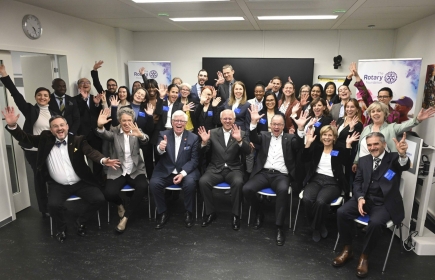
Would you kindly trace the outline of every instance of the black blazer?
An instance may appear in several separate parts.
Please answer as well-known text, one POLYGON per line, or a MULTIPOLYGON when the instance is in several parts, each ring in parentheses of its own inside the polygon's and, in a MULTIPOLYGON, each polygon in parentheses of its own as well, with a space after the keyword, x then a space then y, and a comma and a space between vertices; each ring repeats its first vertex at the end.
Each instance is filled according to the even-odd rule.
POLYGON ((210 104, 206 112, 203 111, 204 107, 205 106, 199 103, 196 107, 194 112, 193 115, 192 121, 194 125, 194 133, 197 133, 199 127, 202 126, 208 131, 216 127, 216 125, 214 121, 214 116, 219 113, 218 112, 218 107, 214 107, 210 104))
MULTIPOLYGON (((229 82, 225 81, 224 83, 219 85, 217 89, 217 97, 221 97, 222 101, 224 101, 228 100, 230 95, 229 92, 229 82)), ((234 79, 230 82, 233 84, 237 81, 234 79)))
MULTIPOLYGON (((349 132, 349 126, 347 126, 342 130, 338 136, 336 143, 336 145, 340 148, 345 148, 346 146, 346 140, 348 135, 352 135, 354 132, 361 133, 363 129, 363 124, 359 121, 355 126, 353 132, 349 132)), ((337 126, 337 130, 344 122, 344 117, 342 117, 337 120, 336 124, 337 126)), ((358 141, 352 143, 352 150, 355 150, 358 144, 358 141)))
MULTIPOLYGON (((9 91, 15 103, 25 118, 25 121, 23 127, 24 131, 29 134, 33 134, 33 127, 35 123, 39 117, 40 111, 38 104, 33 105, 27 102, 23 96, 17 89, 9 75, 8 76, 0 78, 1 81, 4 85, 9 91)), ((23 142, 19 142, 18 144, 24 148, 31 148, 33 147, 23 142)), ((56 115, 56 113, 50 110, 50 106, 49 109, 51 116, 56 115)))
MULTIPOLYGON (((343 172, 343 163, 348 162, 351 153, 351 149, 344 148, 340 148, 334 145, 333 150, 338 151, 338 156, 331 156, 331 167, 333 174, 338 186, 344 191, 348 191, 348 184, 343 172)), ((323 145, 311 148, 304 148, 302 155, 302 160, 307 163, 307 173, 302 186, 306 186, 309 182, 311 178, 315 175, 317 169, 324 149, 323 145)))
MULTIPOLYGON (((73 134, 77 134, 80 124, 80 114, 76 99, 70 96, 65 94, 64 104, 65 108, 63 114, 61 112, 56 97, 53 92, 50 96, 49 109, 54 112, 58 115, 62 115, 67 121, 69 127, 69 131, 73 134)), ((93 102, 91 99, 91 106, 93 102)))
POLYGON ((89 140, 90 134, 94 134, 94 130, 97 126, 97 122, 99 114, 102 107, 99 103, 97 107, 92 99, 92 95, 89 95, 90 101, 89 99, 90 105, 88 108, 87 102, 83 100, 81 94, 80 94, 72 98, 75 100, 80 116, 80 124, 78 129, 77 134, 86 136, 89 140))
MULTIPOLYGON (((320 123, 319 127, 313 126, 315 128, 314 135, 316 135, 316 137, 314 141, 311 146, 314 148, 315 147, 320 146, 318 145, 323 146, 322 142, 320 140, 320 132, 321 128, 325 126, 330 124, 332 121, 332 117, 328 115, 323 115, 319 121, 320 123)), ((306 124, 308 124, 311 119, 309 120, 308 120, 306 124)))
POLYGON ((375 177, 372 176, 373 170, 373 157, 369 155, 360 158, 358 162, 358 167, 354 182, 353 183, 353 199, 357 199, 360 197, 365 197, 368 192, 370 184, 373 184, 382 190, 384 200, 384 204, 391 217, 392 221, 397 225, 404 219, 404 211, 403 200, 399 190, 400 184, 400 180, 402 173, 410 168, 410 162, 409 157, 406 164, 402 166, 398 163, 399 156, 397 152, 389 153, 385 151, 385 154, 377 170, 379 175, 375 177), (388 180, 384 176, 389 169, 396 173, 392 179, 388 180))
MULTIPOLYGON (((92 82, 98 94, 102 93, 104 90, 100 82, 99 78, 98 71, 94 70, 91 71, 92 82)), ((108 107, 110 107, 110 97, 113 95, 117 95, 115 94, 110 94, 109 91, 106 90, 105 92, 107 104, 108 104, 108 107)))

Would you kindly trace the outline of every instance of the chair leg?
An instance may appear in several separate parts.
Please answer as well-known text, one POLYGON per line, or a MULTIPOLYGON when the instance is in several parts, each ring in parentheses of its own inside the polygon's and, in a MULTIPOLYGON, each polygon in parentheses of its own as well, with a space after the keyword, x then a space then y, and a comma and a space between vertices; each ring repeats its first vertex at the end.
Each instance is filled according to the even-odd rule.
POLYGON ((52 222, 52 218, 50 215, 50 227, 51 237, 53 237, 53 227, 52 222))
POLYGON ((248 216, 248 227, 250 225, 250 221, 251 211, 251 206, 249 207, 248 216))
POLYGON ((203 200, 202 214, 203 219, 204 217, 205 203, 203 200))
POLYGON ((339 238, 340 236, 338 232, 337 237, 333 251, 335 252, 338 244, 339 238))
POLYGON ((242 219, 243 215, 243 202, 241 202, 240 211, 240 221, 242 219))
POLYGON ((387 263, 391 248, 395 233, 396 230, 398 226, 395 225, 393 231, 392 235, 388 249, 384 264, 382 271, 383 273, 385 270, 385 268, 387 263))
POLYGON ((401 223, 399 227, 400 243, 399 241, 400 249, 400 253, 403 253, 403 249, 402 242, 403 242, 402 235, 402 228, 403 224, 401 223))
POLYGON ((100 220, 99 209, 97 212, 98 224, 98 228, 101 229, 101 224, 100 220))
POLYGON ((197 191, 195 194, 195 204, 196 218, 195 220, 197 221, 198 219, 198 212, 197 197, 197 191))
POLYGON ((293 233, 294 233, 296 229, 297 219, 298 221, 298 216, 300 205, 301 199, 299 199, 297 210, 296 216, 295 219, 295 223, 293 229, 293 233))
POLYGON ((111 203, 107 202, 107 221, 109 225, 110 223, 110 204, 111 203))
POLYGON ((151 207, 150 192, 150 188, 148 183, 148 202, 149 216, 149 220, 150 220, 152 219, 151 214, 151 207))
POLYGON ((289 208, 290 206, 289 215, 289 229, 293 228, 291 227, 292 219, 292 193, 293 193, 291 190, 290 197, 290 203, 289 208))

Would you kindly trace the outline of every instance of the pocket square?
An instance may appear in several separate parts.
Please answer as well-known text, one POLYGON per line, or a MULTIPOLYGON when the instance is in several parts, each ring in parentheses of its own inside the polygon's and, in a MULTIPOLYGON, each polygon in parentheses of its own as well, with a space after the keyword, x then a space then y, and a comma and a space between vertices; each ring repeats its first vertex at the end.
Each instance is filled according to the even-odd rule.
POLYGON ((190 144, 189 146, 185 146, 184 149, 185 150, 189 150, 190 148, 190 144))

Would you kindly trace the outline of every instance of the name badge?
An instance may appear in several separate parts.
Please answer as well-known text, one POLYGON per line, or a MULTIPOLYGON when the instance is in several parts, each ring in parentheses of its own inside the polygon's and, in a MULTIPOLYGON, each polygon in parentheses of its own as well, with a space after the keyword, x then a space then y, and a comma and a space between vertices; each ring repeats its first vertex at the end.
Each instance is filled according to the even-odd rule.
POLYGON ((332 150, 330 154, 330 155, 335 157, 338 156, 339 152, 340 151, 334 150, 332 150))
POLYGON ((167 106, 163 106, 163 111, 168 112, 169 111, 169 107, 167 106))
POLYGON ((208 117, 213 116, 213 111, 208 111, 207 114, 207 116, 210 116, 208 117))
POLYGON ((265 125, 267 121, 265 120, 267 119, 262 118, 259 120, 260 123, 264 125, 264 123, 265 125))
POLYGON ((189 150, 190 148, 190 146, 186 146, 185 145, 184 150, 189 150))
POLYGON ((144 112, 139 112, 138 116, 139 115, 141 117, 145 117, 146 116, 144 112))
POLYGON ((237 114, 239 114, 241 110, 238 108, 237 108, 233 111, 237 114))
POLYGON ((387 180, 391 181, 389 180, 392 180, 396 173, 393 171, 389 169, 385 174, 384 176, 387 180))
POLYGON ((321 123, 319 121, 314 124, 314 125, 316 128, 321 126, 321 123))

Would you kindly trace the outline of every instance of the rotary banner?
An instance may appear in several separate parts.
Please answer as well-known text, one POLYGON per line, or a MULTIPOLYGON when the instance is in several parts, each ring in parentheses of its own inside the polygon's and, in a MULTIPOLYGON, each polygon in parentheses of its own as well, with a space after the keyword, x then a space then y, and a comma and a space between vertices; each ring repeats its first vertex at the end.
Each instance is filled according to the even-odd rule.
POLYGON ((132 88, 134 82, 139 81, 143 84, 143 80, 139 71, 140 68, 143 67, 145 68, 145 76, 149 79, 155 79, 159 85, 163 85, 167 86, 171 84, 171 62, 167 61, 128 61, 128 69, 129 83, 129 87, 132 88))

